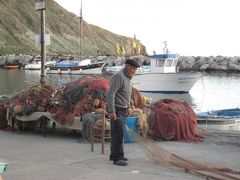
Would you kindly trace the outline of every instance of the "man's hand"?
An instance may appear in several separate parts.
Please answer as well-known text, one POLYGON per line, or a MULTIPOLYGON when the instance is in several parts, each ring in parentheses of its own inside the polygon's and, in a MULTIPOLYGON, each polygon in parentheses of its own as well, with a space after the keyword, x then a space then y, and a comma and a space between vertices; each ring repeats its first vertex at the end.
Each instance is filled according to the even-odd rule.
POLYGON ((127 116, 129 116, 131 113, 131 108, 128 108, 127 116))
POLYGON ((116 119, 116 113, 114 112, 113 112, 109 113, 110 120, 111 119, 115 121, 116 119))

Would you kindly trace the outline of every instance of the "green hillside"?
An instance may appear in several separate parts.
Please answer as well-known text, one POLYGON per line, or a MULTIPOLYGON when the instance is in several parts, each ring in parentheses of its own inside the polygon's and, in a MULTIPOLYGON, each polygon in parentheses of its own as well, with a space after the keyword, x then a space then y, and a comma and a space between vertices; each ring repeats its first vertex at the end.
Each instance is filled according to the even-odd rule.
MULTIPOLYGON (((0 0, 0 50, 0 54, 23 53, 21 54, 40 53, 40 48, 35 46, 35 35, 40 33, 40 12, 35 10, 35 0, 0 0)), ((80 19, 74 14, 67 11, 53 0, 46 0, 46 33, 49 33, 51 37, 51 45, 47 46, 47 53, 66 54, 77 55, 79 52, 79 29, 80 19)), ((103 55, 108 54, 114 55, 117 53, 116 48, 117 44, 120 44, 126 51, 127 55, 129 55, 133 52, 132 45, 133 38, 118 35, 94 25, 88 24, 85 20, 83 23, 83 42, 84 46, 83 49, 84 55, 96 55, 98 51, 103 55)), ((142 44, 140 50, 142 55, 146 53, 145 47, 142 44)))

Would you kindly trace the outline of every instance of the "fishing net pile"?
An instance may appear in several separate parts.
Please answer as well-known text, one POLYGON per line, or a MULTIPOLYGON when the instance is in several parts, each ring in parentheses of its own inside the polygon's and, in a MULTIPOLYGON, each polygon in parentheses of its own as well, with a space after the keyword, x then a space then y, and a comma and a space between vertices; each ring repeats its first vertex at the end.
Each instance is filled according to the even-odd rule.
POLYGON ((62 124, 72 124, 75 116, 81 117, 88 113, 94 112, 95 109, 103 107, 104 104, 106 104, 106 96, 105 94, 109 87, 109 83, 108 80, 102 77, 92 76, 83 76, 77 80, 63 85, 61 87, 57 88, 54 94, 53 101, 54 106, 52 107, 50 111, 53 115, 55 120, 62 124))
POLYGON ((3 129, 7 127, 7 109, 9 102, 9 98, 7 97, 0 97, 0 129, 3 129))
POLYGON ((203 136, 197 132, 197 123, 196 116, 193 110, 189 106, 186 102, 183 102, 176 99, 162 99, 150 105, 150 113, 148 117, 149 130, 148 135, 154 139, 160 139, 180 141, 199 141, 203 140, 203 136))
MULTIPOLYGON (((107 108, 106 93, 109 88, 109 79, 103 77, 97 76, 81 76, 78 80, 65 84, 58 88, 56 88, 53 99, 53 107, 49 110, 53 115, 55 120, 62 124, 72 124, 75 116, 82 117, 87 114, 94 112, 98 109, 107 108)), ((140 93, 134 87, 132 93, 133 100, 132 98, 132 105, 136 108, 143 108, 143 101, 140 93)))
POLYGON ((203 136, 197 132, 197 125, 196 116, 194 112, 188 105, 186 102, 183 102, 176 99, 163 99, 149 105, 150 111, 148 117, 148 122, 149 128, 147 137, 141 136, 135 132, 128 129, 130 133, 134 136, 138 143, 141 144, 145 151, 152 161, 156 164, 166 165, 169 167, 176 167, 185 170, 185 172, 201 175, 207 179, 217 179, 221 180, 226 179, 240 179, 240 171, 232 169, 228 167, 216 165, 210 165, 197 162, 184 158, 173 153, 161 147, 151 139, 160 139, 182 141, 188 142, 191 141, 199 141, 203 140, 203 136))
POLYGON ((131 109, 130 114, 130 116, 135 116, 139 119, 138 120, 136 125, 139 129, 140 134, 145 135, 147 134, 148 128, 147 120, 147 116, 146 112, 142 109, 138 108, 133 108, 135 109, 131 109))
POLYGON ((29 88, 28 90, 19 92, 14 95, 10 100, 9 107, 10 112, 16 115, 29 115, 34 112, 44 112, 48 110, 50 106, 51 97, 53 92, 53 88, 51 85, 47 84, 42 84, 44 85, 36 85, 29 88))
POLYGON ((145 105, 142 94, 136 89, 137 88, 132 87, 131 102, 130 100, 131 107, 132 109, 136 108, 139 109, 144 109, 145 107, 145 105))

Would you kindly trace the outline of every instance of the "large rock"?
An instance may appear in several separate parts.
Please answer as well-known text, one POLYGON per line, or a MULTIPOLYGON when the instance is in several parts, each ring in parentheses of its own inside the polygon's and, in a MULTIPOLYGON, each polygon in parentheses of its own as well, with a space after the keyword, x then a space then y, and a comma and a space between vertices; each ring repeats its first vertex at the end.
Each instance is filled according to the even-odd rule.
POLYGON ((178 65, 179 69, 185 70, 186 69, 192 69, 195 62, 195 61, 194 57, 190 56, 183 56, 179 58, 179 61, 178 65))
POLYGON ((210 64, 205 64, 201 65, 199 69, 200 71, 204 71, 208 69, 209 65, 210 64))
POLYGON ((210 64, 208 69, 211 70, 221 70, 225 71, 228 70, 228 65, 226 64, 227 65, 219 64, 216 62, 212 62, 214 63, 210 64))
POLYGON ((240 71, 240 65, 232 63, 229 63, 229 70, 234 71, 240 71))

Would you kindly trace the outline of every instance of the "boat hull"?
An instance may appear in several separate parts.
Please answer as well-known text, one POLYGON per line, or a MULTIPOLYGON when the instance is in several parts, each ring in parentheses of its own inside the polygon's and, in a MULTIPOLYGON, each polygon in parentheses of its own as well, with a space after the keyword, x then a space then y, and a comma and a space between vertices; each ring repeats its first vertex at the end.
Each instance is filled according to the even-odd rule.
POLYGON ((103 63, 97 63, 99 64, 94 64, 82 66, 65 67, 49 66, 47 66, 46 73, 47 74, 66 74, 73 75, 90 74, 101 74, 102 70, 102 67, 103 63))
POLYGON ((14 70, 19 68, 19 65, 6 65, 2 67, 5 69, 10 70, 14 70))
POLYGON ((91 75, 96 74, 101 74, 102 68, 100 67, 95 67, 97 68, 83 69, 62 69, 52 70, 47 68, 46 70, 46 74, 61 74, 76 75, 80 75, 93 74, 91 75))
POLYGON ((27 70, 40 70, 41 68, 41 64, 37 65, 39 64, 29 64, 25 66, 24 69, 27 70))
POLYGON ((212 117, 214 118, 208 117, 197 117, 197 122, 200 124, 233 124, 240 123, 240 117, 227 118, 225 117, 214 117, 216 118, 212 117))
POLYGON ((234 108, 236 109, 227 109, 212 111, 197 113, 197 122, 200 124, 236 124, 240 123, 240 109, 238 108, 234 108))
POLYGON ((188 93, 196 82, 201 77, 201 73, 197 72, 183 72, 179 73, 150 73, 138 74, 134 75, 133 80, 132 78, 133 86, 135 87, 139 90, 143 92, 167 93, 188 93))

